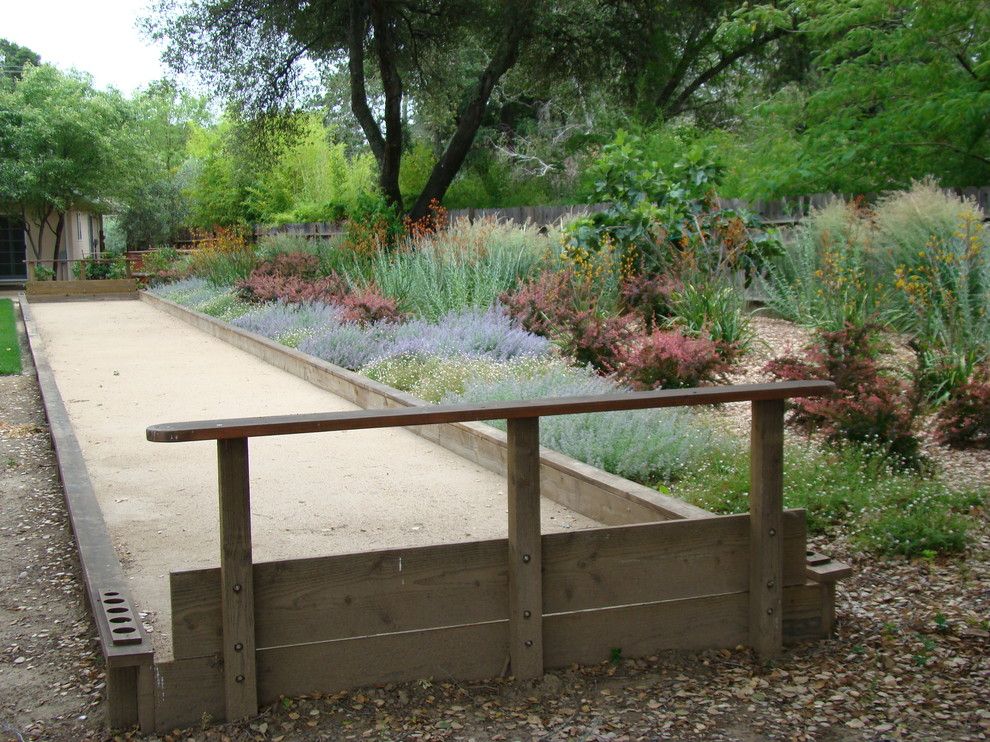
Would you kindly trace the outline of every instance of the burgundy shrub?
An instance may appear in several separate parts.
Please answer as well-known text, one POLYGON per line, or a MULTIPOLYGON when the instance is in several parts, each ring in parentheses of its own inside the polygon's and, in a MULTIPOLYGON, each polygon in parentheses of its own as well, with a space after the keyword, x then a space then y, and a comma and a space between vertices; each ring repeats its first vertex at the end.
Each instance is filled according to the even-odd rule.
POLYGON ((953 392, 950 398, 939 411, 936 417, 935 437, 939 443, 958 448, 990 448, 990 377, 990 372, 983 371, 973 380, 953 392))
POLYGON ((573 272, 547 270, 531 282, 523 284, 516 292, 503 294, 500 299, 510 315, 529 331, 552 339, 563 352, 583 364, 590 364, 602 371, 611 372, 616 368, 618 350, 631 338, 632 317, 626 316, 604 316, 598 310, 596 301, 592 299, 581 302, 575 284, 573 272), (583 303, 586 308, 579 308, 583 303))
POLYGON ((631 313, 641 318, 647 331, 651 332, 661 326, 664 320, 674 315, 673 299, 676 293, 683 289, 683 283, 675 277, 665 274, 651 277, 637 274, 626 278, 620 286, 621 305, 624 311, 631 313))
POLYGON ((721 358, 715 343, 706 338, 689 338, 676 331, 657 331, 648 334, 619 349, 617 370, 619 378, 638 390, 650 390, 660 388, 681 388, 697 386, 715 381, 725 373, 726 367, 721 358))
POLYGON ((814 398, 800 398, 792 400, 790 422, 808 432, 819 430, 832 442, 852 441, 857 443, 882 446, 889 455, 904 463, 913 464, 919 460, 919 442, 914 432, 918 408, 917 396, 909 384, 880 368, 877 362, 878 347, 875 337, 876 327, 847 325, 842 331, 821 332, 817 340, 805 349, 803 359, 791 356, 776 359, 767 364, 766 370, 779 380, 832 380, 837 386, 832 394, 814 398))
POLYGON ((338 303, 348 290, 344 281, 334 274, 325 277, 310 280, 295 276, 287 276, 259 273, 255 270, 249 278, 236 284, 239 297, 248 302, 259 303, 278 301, 289 303, 300 303, 314 301, 320 301, 324 303, 338 303))
POLYGON ((337 302, 343 309, 343 321, 355 322, 362 325, 380 321, 399 322, 406 318, 405 314, 399 311, 395 300, 384 296, 375 289, 370 288, 359 291, 351 292, 344 295, 337 302))

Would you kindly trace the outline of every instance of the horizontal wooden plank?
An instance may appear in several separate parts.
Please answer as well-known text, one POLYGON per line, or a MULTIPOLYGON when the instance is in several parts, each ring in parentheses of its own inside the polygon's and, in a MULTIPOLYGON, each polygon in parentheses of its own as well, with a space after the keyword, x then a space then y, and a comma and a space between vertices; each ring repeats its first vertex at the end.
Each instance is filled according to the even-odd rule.
POLYGON ((508 654, 508 621, 489 623, 344 640, 266 649, 258 652, 259 696, 261 703, 272 703, 281 695, 298 695, 315 691, 329 692, 367 685, 402 682, 425 678, 471 680, 490 678, 500 675, 506 667, 508 654))
POLYGON ((106 294, 137 294, 137 283, 135 279, 126 278, 124 279, 78 280, 42 281, 28 281, 25 286, 26 293, 29 298, 56 296, 68 297, 77 296, 96 296, 106 294))
MULTIPOLYGON (((280 562, 257 563, 254 568, 256 641, 259 648, 505 619, 508 614, 507 571, 507 543, 505 539, 390 550, 280 562)), ((219 569, 172 572, 171 577, 173 649, 175 658, 197 657, 220 651, 219 569)))
MULTIPOLYGON (((502 539, 256 564, 254 570, 256 633, 259 648, 499 620, 508 616, 507 541, 502 539)), ((543 535, 543 600, 546 614, 745 590, 747 583, 748 544, 747 515, 737 515, 576 531, 543 535)), ((220 651, 219 571, 215 568, 171 573, 173 653, 176 659, 203 656, 220 651)), ((786 584, 796 584, 804 581, 805 524, 803 511, 788 511, 784 524, 786 584)))
POLYGON ((147 440, 155 442, 177 442, 309 433, 503 419, 668 407, 704 405, 757 400, 772 400, 823 395, 834 389, 834 383, 826 381, 794 381, 776 383, 680 389, 476 404, 448 405, 386 410, 370 410, 209 420, 152 425, 147 430, 147 440))
MULTIPOLYGON (((625 657, 641 657, 665 650, 695 651, 712 648, 727 648, 748 643, 748 591, 721 595, 550 615, 544 618, 545 663, 547 667, 559 667, 571 664, 594 664, 611 659, 617 649, 625 657)), ((811 625, 820 614, 814 610, 821 605, 820 586, 812 584, 791 585, 784 589, 784 635, 787 642, 813 636, 811 625)))
MULTIPOLYGON (((272 703, 281 695, 294 696, 315 692, 329 692, 368 685, 430 679, 476 680, 498 676, 505 671, 508 654, 508 621, 486 623, 263 649, 257 652, 260 703, 272 703)), ((558 614, 544 618, 544 661, 548 668, 608 661, 618 649, 624 657, 642 657, 666 650, 696 650, 737 646, 748 639, 748 596, 745 592, 558 614)), ((223 719, 222 676, 217 662, 209 657, 178 660, 156 666, 157 694, 157 727, 160 731, 200 723, 205 715, 215 721, 223 719)), ((787 642, 821 637, 821 609, 826 586, 808 583, 784 589, 784 634, 787 642)))
MULTIPOLYGON (((684 520, 544 535, 544 611, 549 614, 603 607, 670 600, 748 590, 749 534, 747 514, 699 520, 684 520)), ((805 554, 806 532, 804 510, 786 512, 784 523, 784 585, 802 584, 805 580, 805 554)))

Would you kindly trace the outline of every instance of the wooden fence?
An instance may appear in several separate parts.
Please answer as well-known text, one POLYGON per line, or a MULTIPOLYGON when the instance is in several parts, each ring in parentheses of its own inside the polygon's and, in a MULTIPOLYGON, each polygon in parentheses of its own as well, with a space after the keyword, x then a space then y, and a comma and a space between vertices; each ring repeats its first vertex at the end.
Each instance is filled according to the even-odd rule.
POLYGON ((824 636, 831 631, 835 579, 846 573, 844 566, 809 567, 806 557, 804 512, 783 510, 783 400, 827 393, 832 383, 813 381, 472 405, 426 407, 161 424, 148 427, 147 439, 158 442, 217 441, 220 521, 219 568, 171 573, 174 660, 155 664, 157 727, 194 722, 203 714, 230 720, 249 716, 279 696, 430 677, 477 679, 510 673, 519 678, 538 678, 547 667, 604 661, 618 651, 631 658, 666 649, 697 649, 750 643, 764 659, 778 655, 785 640, 824 636), (508 425, 508 538, 267 563, 253 563, 250 525, 249 438, 405 426, 441 425, 504 418, 508 425), (750 513, 746 515, 676 520, 544 535, 540 531, 539 418, 554 415, 736 402, 752 402, 750 513))
MULTIPOLYGON (((813 209, 820 208, 835 199, 851 200, 856 199, 868 204, 875 202, 882 194, 871 192, 861 194, 822 193, 768 200, 718 199, 722 208, 741 209, 757 214, 766 224, 784 226, 796 224, 813 209)), ((520 224, 529 223, 542 228, 570 220, 578 216, 603 210, 609 204, 522 206, 518 207, 453 209, 448 212, 449 219, 465 217, 472 221, 484 218, 493 218, 499 221, 511 220, 520 224)), ((288 235, 314 239, 329 239, 343 233, 343 222, 321 222, 317 223, 293 223, 275 226, 269 225, 254 225, 253 232, 255 239, 265 236, 288 235)), ((990 186, 942 189, 947 193, 974 200, 986 214, 990 214, 990 186)), ((181 244, 194 244, 195 240, 183 240, 181 244)))

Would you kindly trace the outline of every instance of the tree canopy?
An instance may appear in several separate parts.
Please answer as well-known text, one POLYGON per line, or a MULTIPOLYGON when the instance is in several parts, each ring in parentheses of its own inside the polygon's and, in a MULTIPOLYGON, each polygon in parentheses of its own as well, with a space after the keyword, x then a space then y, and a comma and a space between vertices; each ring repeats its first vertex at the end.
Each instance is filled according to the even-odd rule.
POLYGON ((251 117, 269 117, 318 100, 327 82, 345 75, 347 104, 378 164, 379 186, 388 201, 403 207, 400 168, 411 122, 428 129, 435 146, 435 160, 410 210, 413 217, 424 215, 433 199, 441 200, 467 158, 480 128, 498 111, 504 124, 513 128, 507 105, 519 100, 536 107, 547 104, 556 91, 610 85, 619 100, 642 111, 650 121, 715 107, 725 96, 718 90, 741 63, 763 55, 768 46, 796 30, 797 11, 791 2, 754 3, 713 0, 697 3, 585 0, 557 3, 546 0, 391 0, 339 0, 305 4, 251 0, 162 0, 148 26, 153 35, 168 42, 166 58, 176 72, 197 72, 218 93, 251 117))
MULTIPOLYGON (((137 140, 134 135, 133 116, 127 102, 118 93, 96 91, 88 79, 80 75, 63 73, 48 65, 35 66, 26 65, 21 78, 9 89, 0 88, 0 202, 21 212, 29 226, 34 222, 43 231, 47 226, 55 232, 56 258, 61 244, 65 213, 72 206, 84 206, 107 211, 115 197, 126 191, 128 180, 139 173, 137 140), (51 216, 56 216, 55 225, 48 224, 51 216)), ((36 258, 40 257, 40 232, 28 232, 36 258)))

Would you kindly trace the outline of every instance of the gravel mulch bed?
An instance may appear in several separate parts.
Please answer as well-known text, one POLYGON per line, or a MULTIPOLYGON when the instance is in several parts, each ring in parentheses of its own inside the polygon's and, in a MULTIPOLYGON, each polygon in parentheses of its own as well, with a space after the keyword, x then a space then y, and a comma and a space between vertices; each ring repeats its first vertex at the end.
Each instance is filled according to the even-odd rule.
POLYGON ((71 740, 100 739, 105 716, 102 699, 106 681, 92 623, 84 601, 80 572, 47 429, 28 353, 23 353, 25 373, 18 376, 0 376, 0 582, 0 740, 38 739, 71 740))

